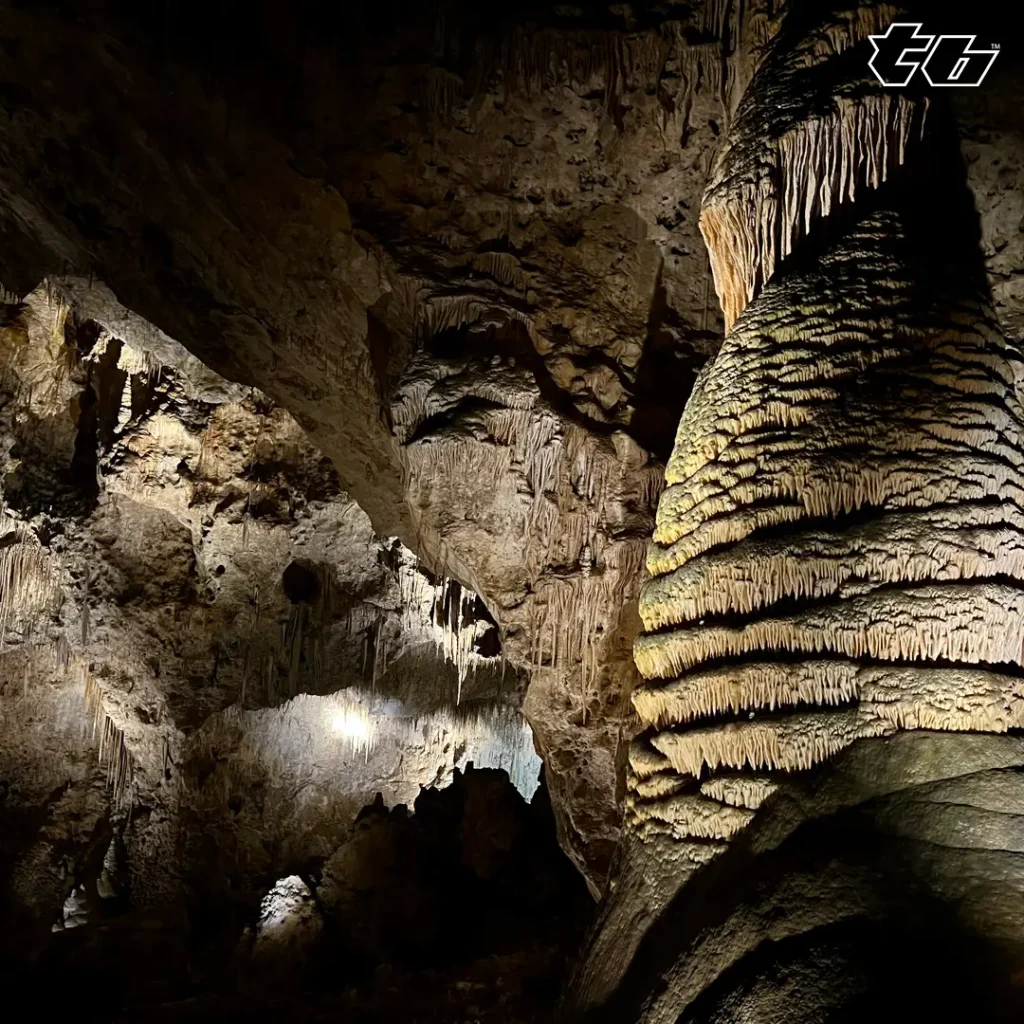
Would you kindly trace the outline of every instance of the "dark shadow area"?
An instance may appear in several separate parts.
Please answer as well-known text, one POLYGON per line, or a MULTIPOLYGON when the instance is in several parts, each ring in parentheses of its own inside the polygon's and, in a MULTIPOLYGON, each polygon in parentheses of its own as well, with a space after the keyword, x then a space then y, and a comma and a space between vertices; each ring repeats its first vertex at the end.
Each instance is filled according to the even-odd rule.
POLYGON ((897 921, 872 922, 858 917, 836 922, 777 942, 766 941, 742 960, 728 969, 678 1018, 677 1024, 717 1024, 738 1020, 785 1020, 791 1024, 826 1021, 830 1024, 859 1024, 868 1020, 882 1024, 901 1024, 914 1019, 943 1024, 968 1021, 984 1024, 1007 1024, 1020 1019, 1020 1001, 1009 994, 1005 981, 1005 966, 980 937, 965 932, 950 907, 926 895, 914 905, 914 917, 897 921), (942 983, 954 977, 957 984, 942 983))
MULTIPOLYGON (((943 849, 895 835, 874 819, 874 809, 868 804, 802 823, 777 846, 754 853, 750 831, 687 883, 647 932, 621 985, 606 1005, 572 1021, 606 1024, 637 1020, 647 1001, 667 994, 684 1006, 676 1024, 733 1024, 737 1021, 784 1021, 788 1024, 902 1023, 909 1020, 1003 1024, 1024 1019, 1024 995, 1014 968, 1014 952, 994 937, 974 930, 930 877, 931 866, 942 861, 943 849), (687 976, 699 994, 688 1001, 687 976)), ((957 839, 951 835, 945 856, 956 857, 957 839)), ((983 859, 987 851, 971 850, 970 856, 983 859)), ((1007 891, 1007 899, 1017 899, 1016 888, 1007 891)))
POLYGON ((550 804, 543 784, 528 805, 502 772, 470 767, 443 790, 422 790, 411 813, 404 805, 388 810, 380 800, 362 810, 327 861, 296 866, 295 875, 269 887, 269 893, 230 913, 197 897, 186 919, 159 913, 98 914, 72 930, 57 932, 30 962, 18 962, 18 950, 9 948, 0 978, 9 995, 47 987, 53 1012, 73 1012, 90 1020, 347 1020, 372 1022, 478 1020, 500 1022, 552 1020, 567 967, 594 909, 584 882, 558 847, 550 804))
POLYGON ((705 364, 718 352, 723 340, 723 327, 718 300, 709 263, 706 268, 705 305, 700 330, 687 324, 668 303, 664 279, 664 265, 660 268, 657 285, 648 315, 646 339, 630 390, 635 408, 629 426, 631 436, 661 461, 668 463, 681 415, 691 393, 697 375, 705 364))

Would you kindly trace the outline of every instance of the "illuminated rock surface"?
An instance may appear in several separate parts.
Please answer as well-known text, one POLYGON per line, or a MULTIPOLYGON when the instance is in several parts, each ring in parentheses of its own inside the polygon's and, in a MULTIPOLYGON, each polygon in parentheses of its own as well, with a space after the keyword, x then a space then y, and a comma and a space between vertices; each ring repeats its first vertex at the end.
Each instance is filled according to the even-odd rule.
MULTIPOLYGON (((715 1, 653 5, 369 5, 351 13, 319 4, 3 5, 0 11, 0 489, 0 910, 8 965, 103 979, 130 1005, 171 1014, 286 1013, 261 994, 243 1011, 224 979, 295 976, 315 990, 340 956, 354 966, 338 983, 354 1019, 406 1020, 411 1005, 444 1021, 546 1019, 590 908, 575 887, 630 889, 626 841, 672 842, 660 901, 765 820, 788 777, 907 731, 1012 733, 1021 726, 1019 343, 1024 333, 1021 76, 1008 47, 984 90, 951 90, 992 302, 952 274, 938 313, 910 309, 917 269, 897 242, 899 207, 865 208, 904 174, 943 105, 828 71, 830 59, 853 61, 893 9, 865 2, 772 51, 787 4, 715 1), (429 949, 451 949, 458 907, 516 935, 422 968, 429 949), (512 880, 497 866, 526 831, 537 856, 512 880), (467 784, 469 766, 506 771, 510 781, 467 784), (371 938, 367 908, 379 903, 393 924, 371 938), (445 830, 492 835, 474 850, 445 830), (822 240, 823 223, 845 224, 841 245, 822 240), (462 866, 434 885, 432 870, 447 859, 462 866), (423 816, 388 809, 439 799, 423 816), (913 369, 912 403, 893 366, 913 369)), ((645 924, 634 910, 596 958, 625 970, 645 924)), ((935 218, 955 236, 957 211, 940 202, 935 218)), ((330 1016, 335 993, 307 1010, 330 1016)))

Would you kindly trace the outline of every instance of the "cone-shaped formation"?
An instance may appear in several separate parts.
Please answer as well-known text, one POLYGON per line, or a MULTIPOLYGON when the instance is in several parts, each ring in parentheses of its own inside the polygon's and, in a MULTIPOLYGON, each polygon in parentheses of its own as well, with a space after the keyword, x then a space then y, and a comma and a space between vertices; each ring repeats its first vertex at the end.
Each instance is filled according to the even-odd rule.
POLYGON ((646 730, 631 748, 626 826, 642 837, 657 833, 721 847, 793 771, 804 771, 857 741, 912 728, 998 732, 1024 726, 1024 427, 1020 397, 1024 371, 1020 350, 1000 335, 984 289, 971 269, 962 183, 927 174, 924 188, 912 175, 943 142, 941 116, 921 96, 885 93, 847 50, 892 21, 893 9, 867 3, 823 16, 819 5, 793 5, 742 101, 706 193, 702 224, 729 330, 719 356, 702 371, 682 417, 659 508, 640 611, 645 631, 634 647, 642 681, 633 701, 646 730))

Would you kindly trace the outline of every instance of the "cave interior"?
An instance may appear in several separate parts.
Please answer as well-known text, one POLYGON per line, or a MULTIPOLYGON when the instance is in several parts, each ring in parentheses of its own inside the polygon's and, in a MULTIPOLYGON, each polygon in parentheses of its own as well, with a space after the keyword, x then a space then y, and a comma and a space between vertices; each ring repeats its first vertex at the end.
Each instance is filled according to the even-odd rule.
POLYGON ((918 949, 902 973, 960 971, 964 994, 933 1007, 894 997, 890 1019, 1022 1020, 1024 995, 1024 799, 1007 780, 1023 772, 1024 624, 1024 61, 1000 4, 801 0, 659 0, 481 5, 460 0, 262 1, 0 0, 0 980, 9 995, 90 1020, 344 1020, 372 1022, 775 1022, 889 1020, 865 994, 896 983, 878 962, 918 949), (899 20, 1000 48, 978 87, 881 86, 870 73, 871 37, 899 20), (793 924, 805 902, 843 904, 832 922, 793 924), (929 847, 975 851, 954 863, 929 847))

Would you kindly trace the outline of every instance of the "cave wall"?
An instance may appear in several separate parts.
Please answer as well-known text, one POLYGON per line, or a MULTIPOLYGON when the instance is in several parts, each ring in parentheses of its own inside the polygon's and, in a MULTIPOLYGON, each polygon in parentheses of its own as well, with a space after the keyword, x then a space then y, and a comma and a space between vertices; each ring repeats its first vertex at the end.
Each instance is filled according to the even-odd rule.
POLYGON ((0 778, 2 782, 4 917, 31 949, 65 919, 65 902, 85 886, 83 920, 97 917, 97 884, 107 852, 116 847, 115 892, 137 909, 172 918, 202 903, 245 914, 273 880, 327 858, 360 808, 381 793, 389 806, 412 803, 422 786, 446 786, 466 764, 505 770, 528 800, 536 789, 541 765, 520 709, 525 681, 503 656, 497 628, 476 595, 426 571, 397 538, 378 538, 363 510, 340 488, 335 470, 286 411, 256 390, 231 385, 124 310, 98 283, 50 281, 5 309, 0 338, 3 506, 0 524, 0 778))
MULTIPOLYGON (((239 691, 247 659, 254 605, 247 573, 275 577, 291 557, 339 567, 351 557, 330 549, 326 536, 399 538, 434 576, 454 578, 478 594, 499 628, 508 668, 530 673, 525 707, 546 765, 563 845, 599 892, 617 839, 624 753, 634 721, 629 706, 637 587, 666 455, 696 372, 717 351, 723 325, 695 215, 718 141, 777 21, 781 3, 580 6, 495 12, 459 5, 386 4, 345 16, 314 5, 268 4, 244 15, 228 3, 128 11, 101 3, 3 7, 0 107, 0 279, 19 301, 48 277, 80 321, 145 336, 157 362, 179 365, 200 403, 217 394, 216 430, 196 422, 179 448, 162 435, 179 429, 156 418, 156 438, 116 441, 109 457, 132 466, 132 443, 156 457, 161 483, 173 477, 182 452, 197 479, 141 502, 128 473, 107 473, 122 500, 89 513, 96 527, 76 550, 88 561, 93 531, 115 554, 141 522, 161 541, 137 580, 114 558, 103 583, 118 600, 159 572, 162 592, 202 583, 216 598, 192 611, 188 635, 236 633, 224 657, 204 643, 174 655, 190 664, 171 703, 191 727, 224 707, 219 680, 239 691), (252 475, 244 454, 258 438, 270 464, 297 458, 300 481, 266 470, 266 544, 252 554, 244 543, 252 475), (272 506, 308 486, 338 494, 306 520, 304 539, 271 525, 304 515, 272 506), (180 501, 194 485, 229 512, 184 530, 180 501)), ((969 176, 981 217, 990 275, 1004 325, 1019 330, 1020 227, 1015 183, 1019 135, 1012 115, 1019 76, 1007 59, 989 90, 958 98, 969 176)), ((76 415, 42 417, 82 482, 94 471, 76 452, 76 415)), ((149 694, 151 672, 137 653, 101 687, 108 702, 133 683, 149 694)), ((137 628, 92 609, 82 657, 111 630, 137 628)), ((98 406, 110 417, 121 369, 106 367, 98 406)), ((374 570, 357 559, 346 587, 368 586, 374 570)), ((337 640, 348 659, 362 659, 361 641, 337 640)), ((326 694, 338 682, 304 680, 300 688, 326 694)), ((140 618, 139 651, 152 643, 140 618)))

